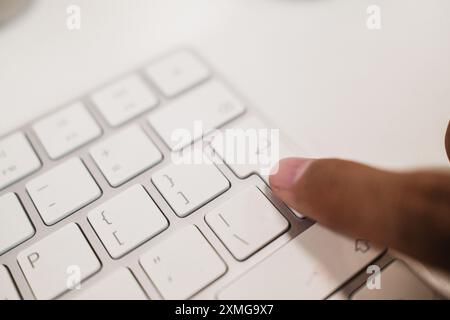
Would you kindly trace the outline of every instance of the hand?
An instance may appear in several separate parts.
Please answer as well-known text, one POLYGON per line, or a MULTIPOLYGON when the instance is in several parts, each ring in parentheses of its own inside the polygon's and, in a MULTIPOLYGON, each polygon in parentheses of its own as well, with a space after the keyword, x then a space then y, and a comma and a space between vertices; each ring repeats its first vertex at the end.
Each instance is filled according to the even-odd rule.
MULTIPOLYGON (((450 171, 429 170, 400 173, 383 171, 354 162, 334 159, 318 159, 288 158, 280 161, 276 174, 270 176, 270 184, 275 194, 292 208, 330 228, 355 238, 364 238, 383 246, 391 247, 418 259, 450 270, 450 171)), ((450 160, 450 124, 449 122, 445 142, 447 153, 450 160)))

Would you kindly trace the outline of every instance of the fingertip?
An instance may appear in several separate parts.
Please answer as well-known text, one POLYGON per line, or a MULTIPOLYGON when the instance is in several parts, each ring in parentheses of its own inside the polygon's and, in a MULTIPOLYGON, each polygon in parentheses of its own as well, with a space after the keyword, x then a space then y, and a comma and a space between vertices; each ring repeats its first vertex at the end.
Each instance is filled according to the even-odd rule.
POLYGON ((270 186, 274 189, 279 190, 288 190, 295 186, 297 182, 301 179, 309 166, 315 159, 296 157, 298 158, 285 158, 280 160, 272 169, 269 179, 270 186))

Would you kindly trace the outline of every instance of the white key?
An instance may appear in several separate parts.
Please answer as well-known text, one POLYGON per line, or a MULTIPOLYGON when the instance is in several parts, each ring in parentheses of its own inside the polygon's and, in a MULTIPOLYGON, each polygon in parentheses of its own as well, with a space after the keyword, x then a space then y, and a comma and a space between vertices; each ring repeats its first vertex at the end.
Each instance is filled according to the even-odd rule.
POLYGON ((34 125, 33 128, 51 159, 57 159, 67 154, 77 148, 91 141, 101 135, 101 129, 97 124, 81 102, 75 102, 75 103, 41 120, 34 125))
POLYGON ((260 118, 253 116, 248 116, 228 126, 216 134, 208 138, 211 146, 214 150, 234 172, 239 178, 246 178, 252 174, 259 173, 268 184, 268 178, 273 167, 283 157, 306 155, 295 149, 291 144, 284 140, 280 133, 280 129, 271 127, 264 122, 260 118))
POLYGON ((23 178, 39 169, 41 165, 39 160, 27 139, 23 133, 16 133, 6 137, 0 141, 0 190, 23 178))
POLYGON ((140 260, 141 265, 154 284, 165 299, 188 299, 212 282, 217 279, 225 273, 227 269, 225 264, 201 233, 195 226, 191 225, 178 231, 167 239, 153 247, 142 256, 140 260))
MULTIPOLYGON (((219 131, 214 135, 208 138, 210 145, 214 151, 231 169, 239 178, 246 178, 253 174, 259 174, 269 185, 269 176, 281 158, 301 156, 305 156, 305 152, 298 150, 282 136, 280 129, 271 127, 258 117, 254 116, 248 116, 219 131)), ((298 218, 303 218, 304 216, 292 209, 291 210, 298 218)))
POLYGON ((252 186, 209 213, 205 217, 206 222, 238 261, 243 261, 286 231, 289 227, 289 223, 257 187, 252 186))
POLYGON ((165 96, 172 97, 209 78, 210 74, 210 70, 196 57, 187 51, 180 51, 157 61, 147 67, 146 72, 148 76, 157 86, 165 96))
POLYGON ((244 107, 240 100, 221 83, 216 81, 211 81, 173 101, 168 105, 152 113, 148 118, 150 123, 172 150, 178 150, 210 132, 236 117, 244 111, 244 107))
POLYGON ((100 197, 101 191, 92 177, 82 162, 79 158, 72 158, 27 183, 26 188, 42 218, 47 225, 51 225, 73 213, 100 197))
POLYGON ((34 294, 37 299, 52 299, 71 289, 76 289, 78 285, 82 285, 82 281, 96 272, 102 267, 100 263, 78 226, 74 223, 70 223, 57 231, 48 236, 19 253, 17 260, 34 294))
POLYGON ((107 276, 90 287, 80 290, 82 291, 73 298, 77 300, 147 300, 148 298, 128 268, 120 268, 107 276))
POLYGON ((116 259, 121 257, 146 241, 163 231, 168 227, 168 221, 141 185, 134 185, 120 194, 91 211, 88 215, 89 221, 93 227, 111 256, 116 259))
POLYGON ((214 164, 210 163, 194 164, 196 163, 184 163, 180 162, 169 165, 156 172, 152 177, 152 181, 168 203, 178 216, 184 217, 190 214, 208 202, 227 190, 230 186, 229 182, 217 168, 214 164))
POLYGON ((34 228, 30 221, 19 200, 14 193, 8 193, 0 197, 0 255, 11 249, 34 235, 34 228))
POLYGON ((96 163, 112 187, 117 187, 158 163, 162 160, 162 154, 154 144, 141 129, 136 124, 125 129, 91 148, 90 153, 96 163))
POLYGON ((156 106, 158 102, 156 97, 144 82, 138 75, 131 75, 93 94, 92 99, 94 103, 111 126, 116 126, 120 125, 134 117, 156 106))
POLYGON ((20 300, 21 298, 17 290, 14 282, 8 270, 5 266, 1 265, 0 266, 0 300, 20 300))
POLYGON ((404 263, 398 260, 397 259, 380 272, 380 289, 369 289, 365 285, 358 290, 352 295, 351 299, 356 300, 431 300, 437 297, 435 293, 421 280, 415 275, 411 271, 404 263))
POLYGON ((382 251, 372 247, 366 240, 352 240, 337 234, 319 225, 315 224, 239 278, 218 294, 219 299, 324 299, 363 268, 380 255, 382 251))

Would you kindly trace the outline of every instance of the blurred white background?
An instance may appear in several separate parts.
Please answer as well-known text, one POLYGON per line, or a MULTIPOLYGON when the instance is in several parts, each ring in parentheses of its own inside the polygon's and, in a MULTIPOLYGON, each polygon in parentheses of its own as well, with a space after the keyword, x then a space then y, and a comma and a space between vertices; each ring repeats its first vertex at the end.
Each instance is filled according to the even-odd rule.
POLYGON ((444 151, 443 138, 450 114, 450 1, 445 0, 164 0, 36 0, 16 18, 0 24, 0 136, 50 109, 87 92, 102 83, 147 61, 151 58, 179 46, 189 46, 195 48, 235 85, 238 89, 300 145, 306 145, 315 155, 344 157, 393 168, 406 168, 420 166, 448 165, 444 151), (66 26, 66 7, 72 4, 81 6, 81 31, 69 31, 66 26), (382 30, 368 30, 366 9, 372 3, 381 7, 382 30))

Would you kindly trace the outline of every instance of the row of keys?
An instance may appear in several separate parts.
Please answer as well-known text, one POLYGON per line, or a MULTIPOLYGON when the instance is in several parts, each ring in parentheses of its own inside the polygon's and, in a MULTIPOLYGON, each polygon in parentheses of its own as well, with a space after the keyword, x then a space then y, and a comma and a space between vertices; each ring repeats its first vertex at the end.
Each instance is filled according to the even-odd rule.
MULTIPOLYGON (((72 158, 32 180, 26 184, 26 188, 38 211, 46 224, 51 225, 73 213, 100 197, 101 191, 91 175, 79 158, 72 158)), ((162 155, 153 143, 138 126, 132 126, 91 148, 91 155, 111 185, 118 186, 147 169, 153 166, 162 159, 162 155)))
MULTIPOLYGON (((49 225, 57 222, 95 200, 101 195, 101 191, 84 165, 79 159, 70 159, 57 167, 34 179, 27 184, 27 190, 45 223, 49 225)), ((229 182, 214 165, 209 163, 195 164, 185 163, 181 160, 181 164, 173 164, 159 170, 152 177, 152 181, 178 216, 184 217, 219 195, 229 188, 229 182)), ((162 156, 158 149, 138 126, 131 126, 95 146, 91 150, 91 155, 111 185, 117 186, 127 181, 141 172, 153 166, 161 160, 162 156), (133 145, 127 142, 134 141, 133 145)), ((234 164, 225 156, 221 154, 232 169, 239 177, 246 177, 252 173, 257 172, 258 167, 253 164, 234 164)), ((249 118, 245 121, 238 122, 238 128, 264 128, 263 124, 256 118, 249 118)), ((4 247, 4 251, 16 243, 14 237, 6 237, 6 231, 4 236, 10 244, 4 247)), ((23 234, 16 232, 19 243, 28 237, 28 233, 23 234)), ((217 151, 221 150, 213 139, 211 144, 217 151)), ((25 229, 29 228, 28 224, 21 224, 25 229)), ((242 255, 239 259, 245 259, 242 255)))
MULTIPOLYGON (((252 188, 228 202, 217 210, 209 214, 205 219, 224 244, 238 260, 244 260, 285 231, 289 224, 278 212, 259 190, 252 188), (256 220, 265 227, 256 231, 253 225, 256 220), (254 203, 260 205, 257 211, 247 206, 254 203), (258 216, 254 217, 254 212, 258 212, 258 216)), ((119 258, 143 242, 157 234, 167 227, 167 221, 159 211, 141 186, 137 186, 128 190, 97 208, 87 215, 89 220, 105 246, 112 257, 119 258), (133 217, 125 217, 122 213, 134 205, 133 217), (144 226, 152 225, 154 230, 147 230, 144 226), (144 210, 145 205, 152 210, 144 210)), ((229 188, 229 182, 212 163, 206 164, 172 164, 154 174, 152 180, 164 197, 179 216, 185 216, 229 188), (198 181, 205 182, 198 185, 198 181)), ((39 208, 46 208, 39 203, 50 203, 49 207, 58 207, 47 197, 40 198, 29 191, 39 192, 50 191, 54 185, 56 190, 66 190, 57 179, 77 181, 67 176, 65 172, 72 174, 79 179, 77 184, 84 186, 79 188, 86 191, 93 178, 85 179, 90 175, 79 159, 73 159, 28 184, 29 192, 39 208)), ((52 223, 57 220, 56 216, 63 217, 76 209, 75 205, 66 202, 63 195, 62 207, 66 213, 57 215, 52 218, 43 219, 48 223, 52 223)), ((143 132, 136 127, 132 127, 126 131, 135 133, 129 138, 135 141, 136 132, 143 132)), ((91 194, 93 200, 96 196, 96 192, 86 192, 91 194)), ((89 200, 79 201, 82 205, 89 200)), ((106 149, 98 146, 97 150, 106 149)), ((80 199, 84 198, 81 193, 80 199)))
MULTIPOLYGON (((140 263, 164 298, 188 298, 226 272, 226 266, 197 228, 192 226, 177 232, 167 239, 153 247, 141 257, 140 263), (184 250, 187 248, 195 248, 195 250, 184 250)), ((58 297, 69 289, 70 272, 74 270, 78 272, 80 282, 101 269, 100 263, 77 225, 71 223, 22 251, 18 256, 18 262, 37 299, 49 299, 58 297)), ((167 220, 142 186, 135 185, 97 207, 88 213, 88 220, 112 258, 119 258, 169 227, 167 220)), ((287 229, 288 222, 256 187, 252 187, 227 201, 224 205, 209 213, 206 217, 207 222, 231 253, 239 259, 248 257, 272 241, 287 229), (251 204, 259 206, 250 208, 251 204), (220 223, 226 223, 225 227, 220 223)))
MULTIPOLYGON (((57 159, 69 153, 75 149, 91 141, 101 135, 101 129, 87 111, 82 102, 77 102, 37 122, 33 127, 36 134, 51 158, 57 159)), ((158 99, 141 77, 135 74, 124 78, 92 94, 90 98, 107 122, 112 126, 118 126, 138 115, 155 107, 158 103, 158 99)), ((148 78, 152 80, 159 89, 168 97, 172 97, 208 78, 210 73, 207 67, 193 55, 186 51, 180 51, 148 66, 145 71, 148 78)))
MULTIPOLYGON (((66 155, 99 137, 103 132, 83 103, 78 101, 40 120, 33 125, 33 130, 46 151, 50 158, 56 160, 66 155)), ((158 103, 158 99, 145 82, 139 75, 133 74, 103 88, 91 95, 90 99, 106 121, 112 126, 118 126, 139 115, 155 107, 158 103)), ((145 70, 146 75, 166 97, 171 98, 204 81, 210 77, 210 71, 196 56, 187 51, 180 51, 157 61, 148 66, 145 70)), ((41 162, 23 133, 16 133, 0 140, 0 190, 5 188, 36 171, 41 167, 41 162)))
MULTIPOLYGON (((366 251, 352 254, 350 262, 333 274, 326 273, 337 265, 336 261, 323 254, 304 253, 314 245, 309 240, 329 232, 320 227, 315 227, 308 230, 309 238, 299 236, 286 245, 281 256, 271 256, 232 283, 218 294, 219 299, 254 298, 274 299, 321 298, 328 296, 340 282, 357 272, 360 263, 369 263, 377 254, 377 250, 368 248, 366 251), (281 258, 286 258, 288 254, 295 258, 293 267, 282 264, 281 258), (325 262, 331 263, 326 267, 321 269, 316 267, 325 262)), ((226 266, 195 226, 190 226, 179 231, 142 256, 139 262, 165 299, 184 299, 188 298, 218 278, 226 272, 226 266), (200 249, 195 254, 186 256, 181 254, 186 244, 200 249), (184 262, 186 267, 180 267, 184 262)), ((384 299, 394 300, 417 299, 434 299, 439 297, 401 261, 396 260, 382 270, 380 277, 384 284, 379 290, 369 290, 365 285, 358 289, 351 295, 351 299, 363 300, 384 299)), ((82 289, 74 295, 74 299, 91 300, 122 300, 126 299, 143 300, 148 298, 129 268, 119 268, 91 286, 82 289)), ((0 300, 17 300, 21 298, 8 269, 0 264, 0 300)), ((323 244, 330 244, 330 241, 337 241, 333 248, 339 247, 347 257, 351 252, 351 248, 347 244, 349 240, 337 235, 331 237, 327 234, 326 239, 317 239, 323 244)))
MULTIPOLYGON (((323 299, 375 258, 383 252, 363 239, 352 240, 330 231, 316 224, 218 293, 220 299, 253 298, 304 298, 323 299), (285 263, 289 257, 290 265, 285 263)), ((197 228, 190 226, 179 230, 144 253, 139 260, 142 267, 163 297, 167 299, 187 299, 224 274, 227 269, 226 265, 197 228)), ((44 299, 57 297, 77 284, 70 281, 70 270, 78 270, 79 282, 100 270, 100 263, 77 225, 69 224, 23 251, 18 255, 18 262, 36 298, 44 299)), ((244 260, 272 241, 288 229, 289 224, 259 189, 251 186, 207 214, 204 219, 224 245, 237 260, 244 260)), ((169 225, 165 218, 141 186, 134 186, 96 208, 88 214, 89 221, 112 257, 119 257, 163 231, 169 225)), ((84 299, 99 297, 117 299, 126 297, 145 299, 145 294, 128 269, 120 269, 75 296, 84 299)), ((0 280, 5 284, 2 294, 10 298, 18 295, 8 272, 4 267, 0 272, 0 280)), ((364 296, 367 292, 363 289, 353 296, 357 299, 364 296)), ((388 268, 385 275, 389 275, 392 268, 388 268)), ((426 292, 416 283, 421 292, 426 292)))
MULTIPOLYGON (((26 188, 34 204, 42 218, 47 225, 52 225, 75 212, 100 197, 101 191, 93 178, 81 160, 77 158, 72 158, 32 180, 27 183, 26 188)), ((230 187, 229 182, 213 164, 173 164, 160 170, 153 175, 152 180, 177 215, 184 217, 222 193, 230 187)), ((138 126, 132 126, 91 148, 91 155, 111 185, 116 186, 121 184, 160 161, 162 156, 158 149, 138 126)), ((7 214, 2 216, 2 227, 6 230, 2 234, 2 241, 0 241, 0 254, 33 235, 33 229, 17 198, 12 205, 12 194, 9 200, 5 199, 1 202, 10 214, 22 212, 14 215, 15 219, 10 219, 7 214), (9 228, 11 223, 15 223, 16 228, 9 228), (15 210, 8 209, 14 205, 15 210), (20 217, 24 222, 18 221, 20 217)))
MULTIPOLYGON (((236 98, 221 84, 217 82, 211 82, 178 100, 150 116, 149 121, 163 138, 167 144, 175 149, 182 147, 232 119, 243 112, 244 108, 236 98), (199 122, 204 128, 199 131, 194 127, 198 119, 204 119, 199 122), (179 132, 179 143, 171 140, 179 132), (173 117, 174 113, 179 116, 173 117)), ((90 150, 92 156, 112 186, 116 187, 122 184, 133 176, 150 167, 162 159, 161 153, 139 128, 132 127, 107 139, 90 150)), ((40 121, 34 125, 34 130, 51 158, 57 159, 101 135, 101 130, 82 104, 78 102, 40 121)), ((25 137, 21 134, 17 134, 4 139, 0 143, 0 189, 37 170, 40 166, 40 162, 25 137)))
MULTIPOLYGON (((67 225, 21 252, 18 257, 18 262, 31 288, 34 295, 37 299, 51 299, 56 298, 68 291, 81 290, 75 294, 75 299, 147 299, 146 295, 134 277, 128 269, 120 268, 94 284, 84 289, 84 281, 100 270, 101 264, 89 245, 79 227, 72 223, 67 225)), ((194 225, 182 229, 150 249, 140 259, 140 264, 163 296, 167 299, 185 299, 191 296, 225 273, 228 268, 199 230, 194 225), (195 248, 195 250, 186 250, 186 248, 195 248)), ((8 271, 4 266, 0 266, 0 299, 20 299, 20 296, 8 271)))
MULTIPOLYGON (((43 220, 48 225, 54 224, 101 197, 101 191, 94 179, 83 163, 79 158, 71 158, 52 169, 29 181, 26 185, 26 189, 43 220)), ((91 154, 110 183, 115 186, 128 180, 161 160, 162 155, 140 128, 134 126, 125 130, 120 135, 114 136, 93 148, 91 154), (127 143, 133 140, 133 144, 127 143)), ((9 193, 0 198, 0 242, 0 255, 31 237, 34 233, 34 229, 28 217, 19 200, 15 194, 9 193)), ((19 136, 19 143, 24 136, 19 136)))
MULTIPOLYGON (((363 245, 356 246, 355 241, 332 232, 318 225, 314 226, 298 236, 281 249, 267 258, 219 292, 218 298, 223 299, 321 299, 325 298, 381 253, 380 249, 374 248, 366 240, 363 245), (285 263, 289 257, 290 264, 285 263)), ((121 268, 85 289, 83 281, 100 269, 101 265, 76 224, 69 224, 26 250, 19 254, 18 262, 36 298, 41 299, 55 298, 70 290, 81 289, 74 297, 80 299, 147 299, 145 293, 128 269, 121 268), (79 277, 73 280, 74 273, 79 277)), ((227 266, 196 226, 188 226, 179 230, 144 253, 139 260, 139 263, 164 299, 188 299, 226 273, 227 266)), ((11 299, 20 297, 6 268, 2 267, 0 271, 1 296, 11 299)), ((430 295, 419 282, 415 280, 414 285, 423 294, 430 295)), ((358 291, 354 298, 362 298, 362 291, 358 291)))
MULTIPOLYGON (((57 222, 97 199, 101 194, 100 189, 84 165, 77 157, 63 163, 29 182, 26 186, 28 192, 45 223, 51 225, 57 222)), ((178 216, 183 217, 191 213, 229 188, 229 182, 213 164, 204 163, 200 164, 193 164, 180 162, 182 164, 173 164, 159 170, 152 177, 152 181, 178 216)), ((91 150, 91 155, 111 185, 118 186, 159 162, 162 158, 160 151, 138 126, 131 126, 95 146, 91 150)), ((238 176, 246 177, 257 169, 247 164, 240 165, 226 161, 238 176)), ((8 239, 9 245, 3 245, 3 251, 29 237, 30 231, 21 233, 18 229, 16 239, 3 232, 4 238, 8 239)), ((250 117, 249 123, 256 127, 262 127, 262 125, 255 126, 258 120, 250 117)), ((22 223, 15 225, 20 225, 26 230, 30 229, 29 224, 22 223)), ((214 139, 212 146, 219 150, 216 145, 214 139)), ((5 229, 11 229, 4 222, 5 229)), ((27 216, 23 214, 16 217, 27 216)), ((19 210, 24 210, 18 205, 19 210)))
MULTIPOLYGON (((158 99, 141 77, 137 75, 131 75, 108 86, 91 95, 91 99, 110 126, 117 126, 122 124, 136 116, 155 107, 158 103, 158 99)), ((171 98, 200 83, 209 78, 210 72, 208 68, 196 57, 192 53, 185 51, 181 51, 170 55, 151 64, 145 70, 145 74, 167 98, 171 98)))

